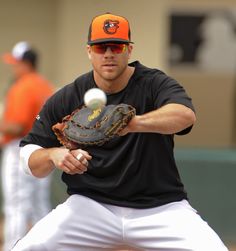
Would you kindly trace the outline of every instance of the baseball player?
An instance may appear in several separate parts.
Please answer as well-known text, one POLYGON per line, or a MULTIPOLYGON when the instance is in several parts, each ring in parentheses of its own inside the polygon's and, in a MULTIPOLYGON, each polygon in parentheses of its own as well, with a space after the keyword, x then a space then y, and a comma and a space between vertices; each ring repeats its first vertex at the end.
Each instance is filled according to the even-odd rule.
POLYGON ((28 174, 38 177, 45 177, 58 167, 62 172, 62 179, 67 186, 69 198, 36 224, 28 234, 15 245, 13 251, 57 250, 76 251, 93 251, 118 250, 124 248, 129 248, 133 250, 177 251, 226 251, 227 249, 218 236, 191 206, 188 201, 188 197, 178 172, 173 153, 174 141, 174 135, 184 135, 190 132, 196 119, 191 99, 180 84, 160 70, 148 68, 137 61, 128 63, 133 47, 130 35, 130 28, 128 20, 121 16, 108 13, 94 17, 89 29, 87 53, 93 67, 92 71, 78 77, 75 81, 59 90, 56 94, 51 97, 41 111, 39 117, 30 133, 21 142, 21 157, 24 169, 28 174), (84 106, 83 97, 87 90, 96 87, 102 89, 107 94, 107 105, 122 103, 132 105, 136 110, 136 114, 119 136, 100 146, 92 145, 85 148, 70 150, 62 147, 52 130, 52 126, 61 121, 64 116, 72 113, 75 109, 84 106))
POLYGON ((12 246, 19 238, 24 236, 27 232, 28 228, 48 213, 51 209, 50 200, 50 176, 40 180, 33 176, 26 175, 19 167, 19 154, 20 150, 19 143, 22 138, 29 132, 37 115, 47 98, 53 93, 54 89, 50 83, 37 72, 38 54, 26 41, 21 41, 14 46, 11 53, 7 53, 3 55, 4 63, 8 64, 11 68, 14 80, 7 92, 4 105, 4 109, 2 118, 0 122, 0 145, 2 148, 2 155, 1 172, 3 199, 4 227, 4 242, 3 251, 9 251, 12 246))

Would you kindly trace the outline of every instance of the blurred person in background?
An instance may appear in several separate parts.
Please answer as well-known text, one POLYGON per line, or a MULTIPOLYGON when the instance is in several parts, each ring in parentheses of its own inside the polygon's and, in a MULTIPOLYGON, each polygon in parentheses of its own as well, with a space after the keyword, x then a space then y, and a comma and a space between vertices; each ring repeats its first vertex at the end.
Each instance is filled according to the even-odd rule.
POLYGON ((3 55, 3 62, 11 66, 13 75, 13 81, 6 93, 2 118, 0 121, 0 144, 2 151, 1 169, 3 201, 4 225, 4 244, 3 251, 8 251, 18 239, 25 235, 30 227, 50 211, 51 207, 50 202, 50 176, 42 179, 38 179, 32 176, 25 174, 19 167, 20 160, 19 157, 19 143, 22 137, 26 135, 30 130, 39 111, 45 102, 54 92, 54 88, 51 83, 43 77, 37 72, 38 55, 36 51, 30 46, 28 42, 23 41, 17 43, 13 48, 11 53, 7 53, 3 55))

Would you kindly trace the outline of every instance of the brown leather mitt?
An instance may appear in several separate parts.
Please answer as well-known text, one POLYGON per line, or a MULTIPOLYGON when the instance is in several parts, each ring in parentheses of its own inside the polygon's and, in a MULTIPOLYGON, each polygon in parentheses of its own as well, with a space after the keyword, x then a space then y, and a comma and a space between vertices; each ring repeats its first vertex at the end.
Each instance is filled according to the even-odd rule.
POLYGON ((107 142, 114 137, 119 135, 118 134, 121 130, 126 127, 130 120, 134 117, 136 113, 135 108, 130 105, 124 104, 117 105, 108 105, 102 108, 97 109, 93 110, 87 107, 80 109, 75 110, 71 115, 68 115, 63 118, 62 123, 58 123, 52 126, 52 129, 60 142, 64 146, 69 149, 76 149, 85 146, 98 145, 102 145, 107 142))

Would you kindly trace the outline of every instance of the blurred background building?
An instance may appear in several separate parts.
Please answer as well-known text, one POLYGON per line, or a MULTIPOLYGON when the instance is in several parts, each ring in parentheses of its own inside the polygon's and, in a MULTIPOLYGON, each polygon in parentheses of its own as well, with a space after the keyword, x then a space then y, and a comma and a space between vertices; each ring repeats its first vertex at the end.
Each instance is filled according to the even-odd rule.
MULTIPOLYGON (((227 243, 236 243, 236 200, 235 196, 236 188, 235 178, 236 174, 236 42, 236 0, 213 0, 209 1, 201 0, 121 0, 117 1, 97 0, 42 0, 38 1, 26 0, 0 0, 0 54, 10 50, 17 41, 26 40, 40 49, 41 57, 40 72, 59 87, 71 82, 79 75, 91 69, 89 60, 87 59, 86 46, 88 30, 92 17, 105 12, 111 12, 127 17, 130 22, 132 39, 135 43, 131 60, 139 60, 146 65, 159 68, 175 78, 182 84, 193 99, 195 106, 198 120, 190 135, 183 137, 176 137, 176 155, 180 171, 193 205, 198 209, 200 213, 227 243)), ((62 200, 65 195, 63 185, 59 178, 60 174, 56 173, 52 188, 52 198, 54 205, 62 200)), ((0 104, 4 97, 5 90, 8 84, 10 74, 4 64, 0 64, 0 104)))

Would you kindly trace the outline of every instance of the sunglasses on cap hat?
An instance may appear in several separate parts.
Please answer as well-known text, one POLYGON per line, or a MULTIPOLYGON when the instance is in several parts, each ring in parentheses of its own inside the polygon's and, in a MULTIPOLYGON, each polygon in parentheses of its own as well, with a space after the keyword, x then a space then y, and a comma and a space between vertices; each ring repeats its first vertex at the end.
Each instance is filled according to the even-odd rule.
POLYGON ((105 54, 108 48, 110 48, 111 51, 116 54, 120 54, 126 51, 127 45, 128 44, 120 43, 105 43, 103 44, 95 44, 91 45, 92 51, 99 54, 105 54))

